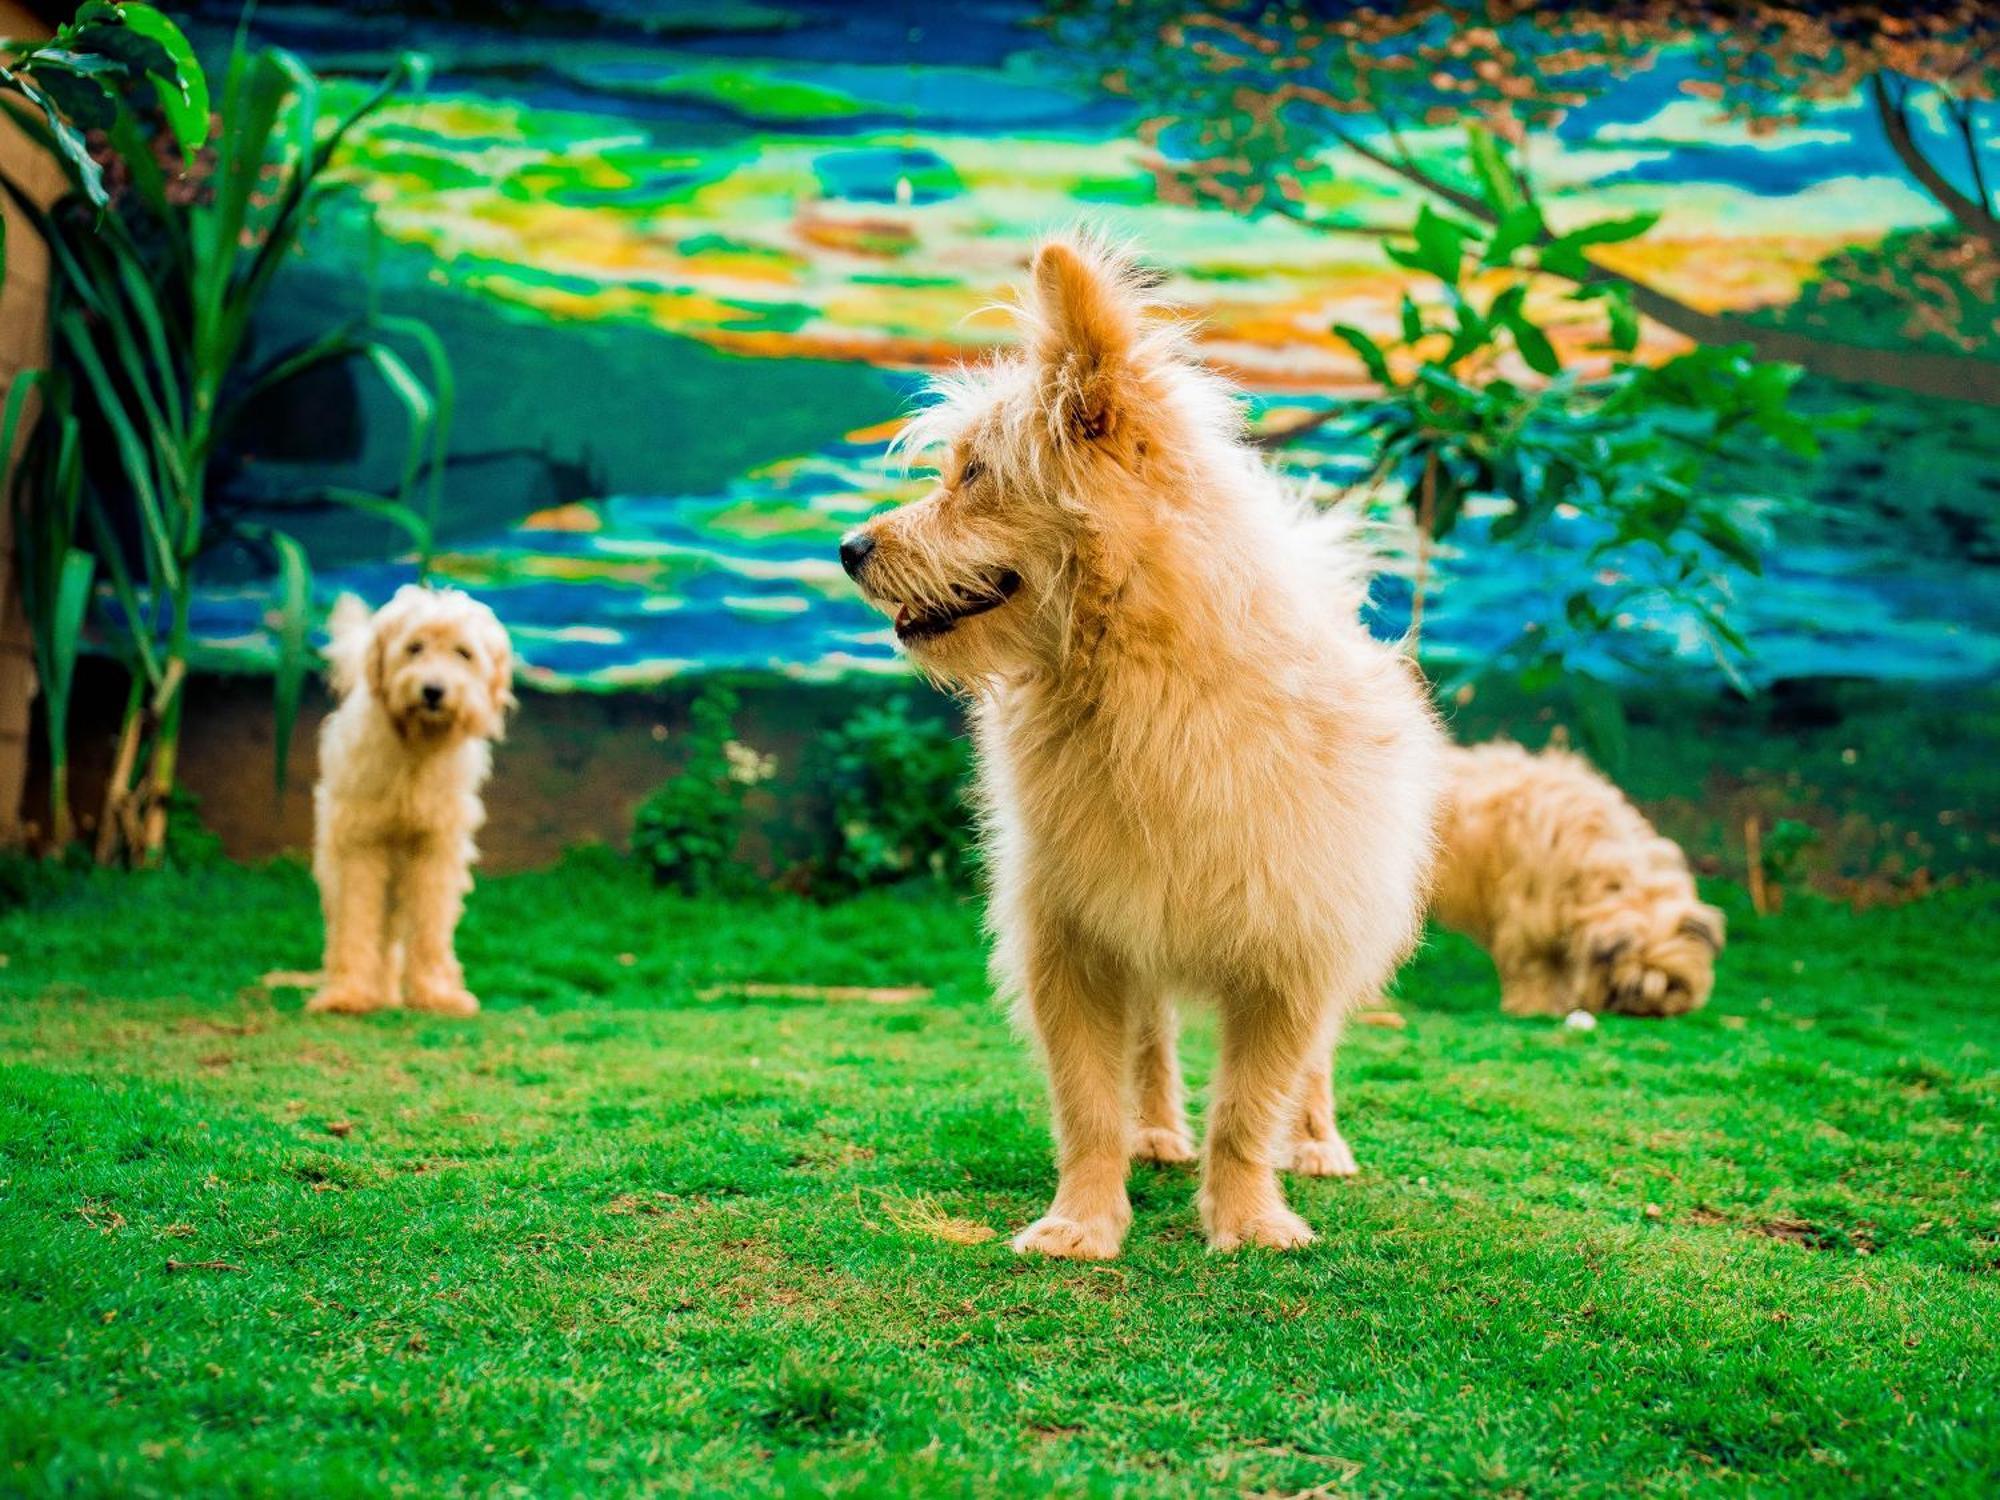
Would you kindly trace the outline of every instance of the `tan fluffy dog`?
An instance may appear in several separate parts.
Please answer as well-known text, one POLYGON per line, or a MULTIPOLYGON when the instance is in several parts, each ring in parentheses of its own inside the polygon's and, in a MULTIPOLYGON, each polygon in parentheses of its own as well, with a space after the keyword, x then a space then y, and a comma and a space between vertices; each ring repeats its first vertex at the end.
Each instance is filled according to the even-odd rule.
POLYGON ((1386 978, 1414 942, 1430 855, 1440 736, 1413 672, 1360 627, 1357 551, 1285 491, 1242 441, 1231 392, 1190 360, 1182 331, 1149 318, 1132 268, 1089 241, 1055 240, 1038 250, 1020 319, 1023 351, 946 381, 907 441, 941 451, 937 488, 847 536, 841 558, 923 671, 972 693, 998 974, 1039 1043, 1050 1077, 1060 1176, 1051 1208, 1013 1240, 1018 1251, 1094 1259, 1115 1255, 1131 1218, 1125 1183, 1131 1156, 1183 1161, 1193 1156, 1174 1048, 1175 996, 1212 997, 1221 1007, 1221 1053, 1203 1151, 1200 1211, 1211 1247, 1304 1245, 1312 1232, 1287 1206, 1274 1171, 1351 1172, 1353 1162, 1333 1125, 1326 1061, 1340 1017, 1386 978))
POLYGON ((490 772, 490 743, 500 737, 506 712, 513 706, 511 648, 504 629, 488 608, 460 591, 409 586, 371 616, 360 600, 344 595, 331 616, 330 680, 341 701, 321 729, 314 862, 326 922, 325 985, 309 1003, 310 1010, 360 1012, 396 1006, 461 1015, 477 1012, 479 1002, 466 990, 452 942, 476 853, 472 838, 485 819, 480 791, 490 772))
POLYGON ((1438 921, 1481 942, 1501 975, 1503 1009, 1514 1015, 1565 1015, 1574 1010, 1656 1016, 1682 1014, 1705 1005, 1713 987, 1713 962, 1724 941, 1724 914, 1700 901, 1683 853, 1659 835, 1620 791, 1578 756, 1554 748, 1533 755, 1512 743, 1448 751, 1449 782, 1440 827, 1441 851, 1433 904, 1438 921))

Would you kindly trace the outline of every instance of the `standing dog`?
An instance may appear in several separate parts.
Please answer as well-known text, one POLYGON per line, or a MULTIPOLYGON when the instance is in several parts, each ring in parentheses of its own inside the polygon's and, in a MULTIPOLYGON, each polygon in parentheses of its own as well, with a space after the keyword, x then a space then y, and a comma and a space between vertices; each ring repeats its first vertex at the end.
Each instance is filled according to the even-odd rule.
POLYGON ((1353 1162, 1333 1125, 1326 1061, 1339 1018, 1386 979, 1418 935, 1441 738, 1415 674, 1357 623, 1362 588, 1355 550, 1287 493, 1244 443, 1230 390, 1192 362, 1182 332, 1150 319, 1134 269, 1090 241, 1055 240, 1040 247, 1020 317, 1022 353, 949 379, 905 441, 942 451, 934 492, 847 535, 841 561, 927 675, 971 691, 999 979, 1014 992, 1048 1066, 1058 1146, 1058 1185, 1050 1211, 1014 1238, 1015 1250, 1082 1259, 1115 1256, 1131 1218, 1125 1183, 1131 1156, 1187 1161, 1192 1153, 1174 1050, 1173 995, 1210 995, 1222 1010, 1221 1056, 1203 1151, 1200 1213, 1212 1248, 1302 1246, 1313 1234, 1286 1205, 1275 1171, 1351 1172, 1353 1162))
POLYGON ((1493 959, 1502 983, 1502 1009, 1513 1015, 1565 1015, 1576 1009, 1664 1017, 1705 1005, 1713 986, 1713 963, 1724 942, 1724 913, 1700 901, 1682 850, 1657 832, 1617 788, 1576 755, 1554 748, 1534 755, 1516 745, 1498 742, 1448 752, 1434 912, 1440 922, 1479 941, 1493 959))
POLYGON ((476 852, 472 838, 485 819, 481 792, 512 696, 509 638, 491 610, 460 591, 408 586, 372 616, 360 599, 344 595, 330 618, 330 682, 340 701, 321 729, 314 859, 326 923, 325 986, 307 1003, 310 1011, 366 1012, 396 1005, 456 1015, 474 1014, 479 1003, 465 988, 453 941, 476 852))

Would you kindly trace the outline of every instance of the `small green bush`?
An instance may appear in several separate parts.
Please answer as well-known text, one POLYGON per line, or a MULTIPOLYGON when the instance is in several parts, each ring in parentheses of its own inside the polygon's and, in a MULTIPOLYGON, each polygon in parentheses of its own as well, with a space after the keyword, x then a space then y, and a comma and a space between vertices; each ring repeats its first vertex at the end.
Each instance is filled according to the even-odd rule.
POLYGON ((685 741, 686 757, 682 770, 651 795, 636 812, 631 851, 657 884, 697 896, 742 890, 752 882, 735 857, 743 826, 746 796, 775 772, 774 760, 735 739, 732 721, 739 704, 736 695, 724 687, 706 689, 691 706, 692 725, 685 741))
POLYGON ((828 825, 821 874, 823 883, 833 890, 851 891, 917 879, 952 888, 970 884, 974 870, 975 824, 965 794, 971 771, 970 744, 949 722, 912 717, 907 699, 897 699, 860 709, 818 746, 817 769, 828 800, 828 825))

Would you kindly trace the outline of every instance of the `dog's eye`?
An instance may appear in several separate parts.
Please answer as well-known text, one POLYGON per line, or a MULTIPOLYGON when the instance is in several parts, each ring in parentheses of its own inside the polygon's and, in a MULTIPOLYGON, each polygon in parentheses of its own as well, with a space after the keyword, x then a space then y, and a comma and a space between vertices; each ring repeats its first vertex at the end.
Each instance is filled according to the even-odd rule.
POLYGON ((471 651, 465 645, 460 645, 455 648, 457 656, 469 662, 473 659, 471 651))
POLYGON ((423 651, 424 647, 422 641, 411 641, 406 648, 406 654, 413 657, 419 655, 423 651))
POLYGON ((975 459, 968 461, 962 466, 958 481, 958 487, 963 488, 976 483, 986 473, 985 464, 975 459))

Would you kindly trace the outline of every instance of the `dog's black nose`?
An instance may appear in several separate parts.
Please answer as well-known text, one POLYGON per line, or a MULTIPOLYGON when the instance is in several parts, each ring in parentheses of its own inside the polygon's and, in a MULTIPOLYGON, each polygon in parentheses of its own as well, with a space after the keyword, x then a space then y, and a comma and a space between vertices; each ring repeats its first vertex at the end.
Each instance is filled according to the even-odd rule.
POLYGON ((444 696, 444 689, 438 684, 425 684, 422 689, 422 694, 425 705, 430 708, 436 708, 442 703, 444 696))
POLYGON ((875 548, 875 541, 869 534, 857 531, 843 538, 840 547, 840 558, 844 569, 851 578, 858 578, 860 569, 875 548))

